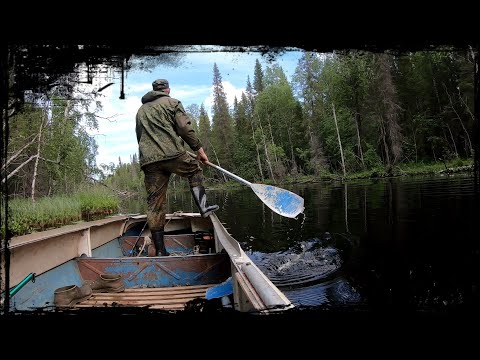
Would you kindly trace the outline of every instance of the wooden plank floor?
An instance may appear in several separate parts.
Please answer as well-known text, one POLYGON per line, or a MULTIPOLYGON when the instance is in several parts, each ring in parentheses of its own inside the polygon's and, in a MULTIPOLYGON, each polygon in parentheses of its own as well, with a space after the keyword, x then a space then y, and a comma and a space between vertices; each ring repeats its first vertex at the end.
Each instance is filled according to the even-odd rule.
POLYGON ((76 305, 77 308, 94 307, 110 307, 114 306, 119 307, 123 306, 134 307, 147 307, 151 309, 178 310, 183 310, 187 302, 196 298, 205 298, 207 289, 215 284, 208 285, 188 286, 183 286, 164 288, 131 288, 119 293, 95 293, 91 298, 76 305))

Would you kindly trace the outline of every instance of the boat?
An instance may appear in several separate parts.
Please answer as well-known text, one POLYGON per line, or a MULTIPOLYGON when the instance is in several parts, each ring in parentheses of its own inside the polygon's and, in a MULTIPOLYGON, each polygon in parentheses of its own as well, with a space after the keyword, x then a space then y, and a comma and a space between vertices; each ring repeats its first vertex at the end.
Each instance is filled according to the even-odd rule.
MULTIPOLYGON (((98 220, 79 223, 45 231, 14 237, 9 242, 10 259, 9 274, 9 312, 26 312, 30 311, 55 312, 66 310, 64 306, 60 307, 55 302, 55 293, 59 289, 75 286, 79 288, 96 280, 102 275, 119 276, 123 285, 120 292, 94 292, 86 299, 69 306, 68 310, 119 308, 123 311, 143 309, 172 312, 185 311, 213 304, 221 310, 266 314, 291 309, 295 306, 255 264, 242 249, 239 243, 227 230, 214 213, 203 219, 199 213, 174 212, 166 215, 165 246, 171 256, 149 256, 150 231, 145 215, 137 214, 118 215, 98 220)), ((2 289, 5 289, 5 274, 2 273, 2 289)), ((2 300, 6 297, 3 291, 2 300)))

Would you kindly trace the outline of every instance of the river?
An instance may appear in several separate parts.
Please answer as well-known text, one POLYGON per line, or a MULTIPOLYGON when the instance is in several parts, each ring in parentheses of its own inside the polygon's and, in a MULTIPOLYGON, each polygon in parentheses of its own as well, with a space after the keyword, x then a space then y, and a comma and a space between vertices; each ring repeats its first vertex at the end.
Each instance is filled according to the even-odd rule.
MULTIPOLYGON (((427 311, 440 311, 478 304, 480 297, 480 247, 478 198, 475 194, 473 176, 460 174, 455 176, 406 177, 348 182, 325 182, 284 188, 297 193, 305 199, 305 212, 296 219, 285 218, 273 212, 246 186, 236 190, 222 191, 207 190, 208 203, 221 206, 216 214, 253 260, 293 303, 300 307, 315 307, 371 309, 409 309, 427 311)), ((168 211, 198 211, 189 192, 172 193, 168 197, 168 211)), ((130 212, 145 212, 137 203, 137 208, 129 208, 130 212)))

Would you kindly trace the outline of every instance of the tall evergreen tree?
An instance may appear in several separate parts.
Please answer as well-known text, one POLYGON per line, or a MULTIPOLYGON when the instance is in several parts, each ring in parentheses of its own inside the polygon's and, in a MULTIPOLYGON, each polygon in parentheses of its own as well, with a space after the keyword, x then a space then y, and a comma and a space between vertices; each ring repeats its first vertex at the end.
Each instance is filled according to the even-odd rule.
MULTIPOLYGON (((257 95, 261 93, 264 89, 263 78, 263 73, 261 65, 258 59, 256 59, 254 70, 253 90, 255 91, 255 95, 257 95)), ((249 79, 248 82, 249 84, 249 79)))
POLYGON ((350 52, 339 59, 340 73, 342 84, 340 94, 339 94, 346 109, 349 111, 355 126, 356 140, 356 148, 355 155, 362 169, 365 169, 365 163, 363 153, 363 142, 364 144, 362 122, 365 115, 364 105, 369 83, 368 77, 369 73, 367 57, 363 53, 355 52, 350 52))
POLYGON ((374 115, 378 125, 378 130, 380 134, 380 145, 383 150, 383 157, 387 172, 391 172, 396 164, 401 160, 403 136, 399 122, 399 117, 401 108, 398 99, 396 86, 392 74, 393 59, 391 55, 385 54, 379 54, 375 56, 375 71, 374 92, 376 95, 375 107, 376 111, 374 115))
POLYGON ((199 124, 198 129, 199 137, 203 145, 203 147, 208 156, 212 155, 211 154, 211 146, 210 142, 211 134, 211 127, 210 120, 206 111, 203 102, 200 107, 199 116, 199 124))
POLYGON ((324 154, 323 145, 323 140, 319 131, 323 103, 322 99, 319 79, 321 75, 322 67, 322 61, 319 54, 309 52, 305 52, 298 62, 293 78, 293 83, 297 93, 303 104, 302 108, 305 115, 306 134, 309 146, 306 152, 300 155, 306 164, 305 168, 317 175, 328 168, 327 161, 324 154))
POLYGON ((213 148, 211 149, 222 167, 225 167, 233 171, 233 145, 234 147, 233 122, 230 113, 226 95, 223 85, 221 75, 216 63, 214 63, 213 72, 213 91, 212 124, 212 137, 211 141, 213 148))
POLYGON ((253 180, 257 175, 256 155, 251 128, 251 119, 247 113, 248 103, 248 99, 243 91, 241 99, 238 103, 236 96, 234 103, 234 113, 235 135, 235 150, 234 152, 235 168, 240 176, 253 180))
POLYGON ((265 76, 264 74, 263 81, 264 89, 271 85, 278 84, 288 84, 288 80, 281 66, 275 63, 271 66, 268 66, 265 71, 265 76))

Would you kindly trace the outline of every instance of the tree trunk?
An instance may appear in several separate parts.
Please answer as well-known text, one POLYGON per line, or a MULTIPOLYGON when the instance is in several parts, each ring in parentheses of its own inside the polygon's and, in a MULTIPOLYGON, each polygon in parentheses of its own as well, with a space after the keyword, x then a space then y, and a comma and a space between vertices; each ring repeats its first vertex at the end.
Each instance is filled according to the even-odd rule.
MULTIPOLYGON (((221 165, 216 152, 214 147, 213 144, 210 143, 212 148, 212 150, 214 154, 218 165, 221 167, 221 165)), ((222 172, 222 175, 224 179, 224 182, 228 182, 227 181, 226 175, 222 172)))
POLYGON ((264 182, 264 178, 262 166, 261 162, 260 153, 258 147, 258 145, 255 138, 255 131, 253 125, 253 121, 251 121, 252 135, 253 140, 255 145, 255 149, 257 154, 257 162, 259 170, 260 175, 262 182, 264 182))
POLYGON ((2 165, 2 171, 14 160, 29 146, 34 143, 37 137, 36 134, 33 139, 28 143, 24 146, 7 160, 5 164, 2 165))
MULTIPOLYGON (((2 178, 2 184, 6 182, 4 181, 9 179, 16 173, 24 166, 32 160, 32 159, 37 158, 37 155, 32 155, 32 156, 17 167, 14 171, 10 172, 6 178, 2 178)), ((24 187, 25 189, 25 186, 24 187)))
POLYGON ((467 130, 466 129, 460 116, 456 110, 453 104, 453 102, 449 93, 448 92, 447 88, 443 82, 443 85, 449 99, 452 110, 455 112, 463 130, 465 132, 467 140, 468 149, 471 156, 473 153, 473 149, 471 141, 467 130))
POLYGON ((308 124, 308 131, 309 141, 312 157, 310 161, 313 166, 315 176, 320 174, 319 167, 318 165, 322 166, 321 161, 321 154, 318 148, 317 144, 318 140, 312 130, 310 124, 308 124))
POLYGON ((293 142, 292 144, 291 135, 290 125, 287 129, 289 140, 289 142, 291 154, 292 167, 291 172, 299 173, 298 172, 298 170, 294 155, 293 142))
MULTIPOLYGON (((273 134, 271 124, 269 119, 269 115, 267 113, 267 120, 270 132, 271 137, 271 141, 275 148, 276 148, 275 143, 273 136, 273 134)), ((275 163, 278 163, 278 160, 276 152, 274 152, 275 163)))
POLYGON ((418 154, 417 141, 416 136, 417 130, 415 129, 413 133, 414 146, 415 152, 415 163, 418 163, 418 154))
POLYGON ((312 124, 316 118, 316 113, 313 100, 310 104, 311 108, 311 115, 307 123, 309 140, 311 151, 313 155, 312 159, 310 160, 313 168, 316 176, 320 174, 320 169, 326 167, 325 161, 322 148, 320 137, 316 135, 312 128, 312 124))
POLYGON ((380 117, 380 125, 381 135, 384 147, 385 160, 385 164, 388 169, 392 168, 391 167, 391 165, 389 153, 389 148, 386 139, 386 133, 384 125, 384 122, 382 117, 380 117))
POLYGON ((363 168, 365 168, 364 160, 363 155, 363 151, 361 143, 360 126, 360 115, 357 111, 355 114, 355 121, 357 137, 357 145, 359 157, 361 161, 362 167, 363 168))
POLYGON ((398 103, 398 99, 397 92, 393 77, 391 70, 392 64, 391 56, 386 54, 381 54, 377 56, 378 60, 377 65, 377 84, 380 97, 380 109, 379 113, 382 120, 382 124, 388 158, 388 171, 390 172, 395 164, 400 160, 402 153, 402 135, 398 120, 398 113, 401 109, 398 103))
MULTIPOLYGON (((31 188, 32 188, 31 192, 31 196, 32 202, 35 202, 35 192, 36 180, 38 172, 38 166, 40 155, 42 137, 43 123, 43 121, 41 121, 40 127, 38 135, 38 142, 36 158, 32 180, 31 188)), ((45 112, 45 117, 47 116, 45 112)))
POLYGON ((365 165, 363 155, 363 149, 361 143, 361 137, 362 139, 361 130, 361 119, 360 110, 358 90, 357 88, 355 91, 354 97, 355 109, 355 114, 354 119, 356 128, 357 138, 358 157, 360 158, 361 164, 363 169, 365 169, 365 165))
POLYGON ((458 159, 459 156, 456 145, 453 135, 450 128, 448 124, 446 124, 446 126, 449 132, 452 142, 454 149, 455 155, 458 159))
POLYGON ((335 123, 338 140, 340 150, 342 165, 343 172, 344 178, 346 175, 345 161, 344 158, 343 149, 340 136, 335 109, 334 104, 332 101, 332 105, 334 120, 335 123))
POLYGON ((260 118, 259 121, 259 126, 261 130, 262 134, 263 143, 264 145, 264 149, 267 165, 269 169, 272 180, 275 184, 275 179, 272 167, 271 162, 269 155, 268 149, 265 137, 263 130, 263 128, 261 125, 260 118))
POLYGON ((470 109, 466 103, 463 99, 460 92, 460 88, 458 88, 458 93, 460 94, 458 94, 461 101, 464 105, 467 111, 470 115, 473 121, 474 122, 475 122, 475 118, 471 111, 470 110, 470 109))

